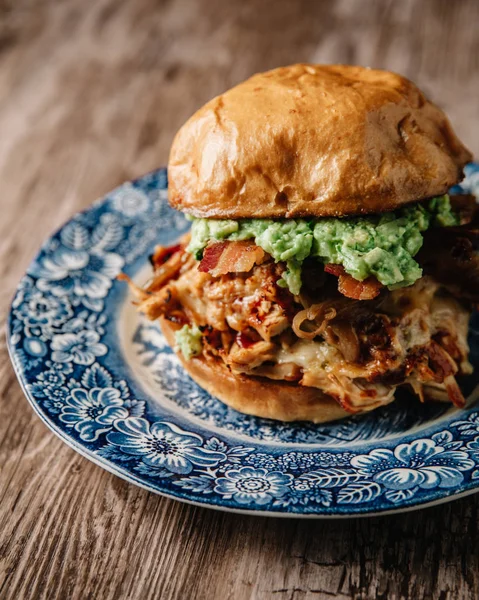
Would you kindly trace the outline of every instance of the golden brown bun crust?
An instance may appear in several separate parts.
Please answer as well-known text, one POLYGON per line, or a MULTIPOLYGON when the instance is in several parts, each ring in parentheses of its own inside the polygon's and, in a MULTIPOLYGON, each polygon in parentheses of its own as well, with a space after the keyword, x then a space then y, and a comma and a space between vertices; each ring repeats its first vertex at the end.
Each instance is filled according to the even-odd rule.
POLYGON ((272 218, 310 216, 323 217, 386 211, 415 200, 442 194, 461 179, 463 166, 473 158, 456 136, 443 112, 428 100, 412 82, 394 73, 354 66, 298 64, 258 74, 207 103, 179 131, 172 145, 168 169, 170 202, 174 207, 198 217, 227 218, 272 218))
MULTIPOLYGON (((341 419, 349 415, 335 400, 315 388, 309 388, 296 385, 269 380, 265 378, 255 378, 233 374, 219 361, 208 361, 202 356, 185 361, 181 353, 176 353, 185 369, 200 386, 229 406, 240 412, 251 415, 284 421, 294 421, 305 420, 320 423, 341 419)), ((174 347, 175 343, 174 330, 166 319, 160 317, 160 324, 163 332, 170 346, 174 347)))

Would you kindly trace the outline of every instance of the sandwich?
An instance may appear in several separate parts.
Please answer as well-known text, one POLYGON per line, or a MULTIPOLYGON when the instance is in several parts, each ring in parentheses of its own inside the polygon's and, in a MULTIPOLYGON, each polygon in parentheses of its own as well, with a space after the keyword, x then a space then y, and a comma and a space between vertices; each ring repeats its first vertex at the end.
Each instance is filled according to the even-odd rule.
POLYGON ((464 166, 473 158, 455 134, 445 114, 410 81, 394 73, 355 66, 298 64, 256 75, 207 103, 178 131, 172 146, 168 165, 169 203, 191 219, 191 231, 170 248, 157 246, 152 257, 152 280, 142 289, 133 285, 140 311, 159 324, 190 376, 211 394, 240 412, 283 421, 307 420, 319 423, 369 411, 391 403, 399 387, 406 387, 422 401, 439 400, 461 407, 466 403, 457 379, 472 372, 467 339, 470 316, 479 301, 478 214, 474 197, 449 195, 450 188, 462 180, 464 166))

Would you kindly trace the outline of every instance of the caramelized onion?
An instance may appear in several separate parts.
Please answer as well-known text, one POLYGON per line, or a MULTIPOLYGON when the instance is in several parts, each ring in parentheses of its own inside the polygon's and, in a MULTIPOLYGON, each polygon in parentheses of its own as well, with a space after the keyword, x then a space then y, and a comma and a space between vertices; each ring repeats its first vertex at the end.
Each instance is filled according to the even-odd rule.
POLYGON ((298 337, 301 338, 310 340, 323 333, 327 326, 329 321, 335 318, 337 313, 336 309, 327 302, 315 304, 308 308, 301 311, 295 315, 292 325, 293 330, 298 337), (309 331, 302 328, 305 325, 309 327, 309 331))
POLYGON ((345 298, 337 298, 308 306, 303 310, 298 312, 293 319, 292 327, 295 334, 300 338, 307 339, 311 339, 324 333, 329 323, 334 319, 341 317, 342 320, 350 320, 350 315, 353 316, 357 311, 357 305, 362 304, 359 302, 354 302, 345 298))

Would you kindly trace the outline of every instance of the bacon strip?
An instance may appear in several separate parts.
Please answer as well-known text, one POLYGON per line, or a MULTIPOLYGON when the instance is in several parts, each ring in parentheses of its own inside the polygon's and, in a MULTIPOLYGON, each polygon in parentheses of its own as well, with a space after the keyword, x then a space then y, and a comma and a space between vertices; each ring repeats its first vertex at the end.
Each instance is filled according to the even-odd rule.
POLYGON ((325 272, 329 273, 338 277, 338 289, 340 293, 349 298, 357 300, 369 300, 373 299, 379 295, 382 285, 376 278, 370 277, 362 281, 358 281, 346 272, 343 266, 335 264, 326 264, 324 268, 325 272))
POLYGON ((198 267, 199 272, 207 272, 216 277, 231 272, 249 272, 255 265, 263 260, 265 252, 251 241, 223 241, 210 244, 205 250, 202 259, 198 267))

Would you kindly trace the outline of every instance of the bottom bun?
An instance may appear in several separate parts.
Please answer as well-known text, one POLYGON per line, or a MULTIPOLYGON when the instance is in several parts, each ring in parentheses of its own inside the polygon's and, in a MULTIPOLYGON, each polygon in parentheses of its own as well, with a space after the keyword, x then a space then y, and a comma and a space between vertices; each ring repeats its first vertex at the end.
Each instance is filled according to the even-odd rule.
MULTIPOLYGON (((213 359, 207 360, 202 356, 196 357, 186 361, 181 353, 177 353, 182 364, 191 377, 203 388, 221 401, 239 412, 260 417, 284 421, 311 421, 315 423, 321 423, 335 420, 350 416, 335 400, 316 388, 300 386, 292 383, 275 381, 264 378, 233 374, 222 361, 213 359)), ((160 324, 163 332, 170 346, 175 347, 175 330, 167 320, 160 318, 160 324)))

